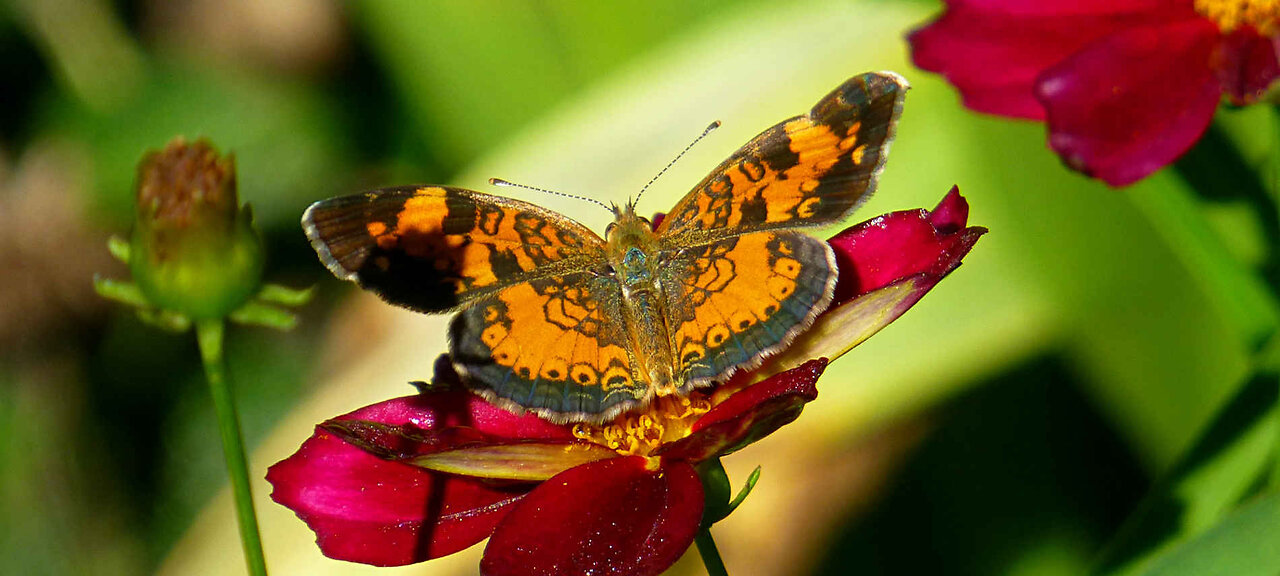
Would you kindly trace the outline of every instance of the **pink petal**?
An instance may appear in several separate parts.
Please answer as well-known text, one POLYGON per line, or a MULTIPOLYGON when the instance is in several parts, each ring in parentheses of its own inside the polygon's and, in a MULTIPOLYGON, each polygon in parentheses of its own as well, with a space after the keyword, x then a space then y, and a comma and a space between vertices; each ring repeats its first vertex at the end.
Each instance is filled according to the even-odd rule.
POLYGON ((1166 20, 1174 15, 1190 13, 1190 2, 1162 0, 1086 1, 985 0, 953 0, 938 20, 909 34, 913 61, 919 68, 943 74, 961 93, 965 106, 981 112, 1030 119, 1044 119, 1044 110, 1034 96, 1033 88, 1036 79, 1042 72, 1099 39, 1132 26, 1166 20))
POLYGON ((473 428, 463 427, 423 430, 412 424, 396 426, 362 420, 337 419, 323 423, 320 427, 364 451, 386 460, 409 464, 437 472, 482 478, 487 480, 542 481, 568 469, 588 462, 617 456, 616 452, 599 445, 583 441, 506 439, 484 434, 473 428))
POLYGON ((799 416, 804 405, 817 397, 816 382, 828 364, 825 358, 811 360, 798 367, 775 375, 758 383, 746 386, 715 406, 694 423, 691 435, 661 447, 653 454, 662 458, 695 462, 738 450, 770 434, 799 416))
POLYGON ((844 302, 910 276, 922 273, 940 277, 956 267, 986 229, 978 227, 966 227, 968 211, 967 203, 954 186, 934 211, 918 210, 896 212, 880 216, 846 229, 829 240, 836 254, 839 276, 835 292, 833 308, 844 302))
MULTIPOLYGON (((457 552, 487 537, 495 525, 532 484, 501 485, 473 479, 434 473, 412 465, 383 460, 319 427, 293 456, 270 467, 267 478, 273 485, 272 499, 291 509, 316 533, 321 552, 333 558, 382 566, 408 564, 457 552)), ((446 389, 435 392, 398 398, 368 406, 339 418, 351 426, 369 431, 365 447, 376 448, 385 455, 397 451, 411 454, 430 450, 402 437, 374 429, 373 424, 392 426, 411 425, 422 431, 435 432, 442 447, 455 447, 480 438, 530 439, 553 442, 574 440, 570 430, 529 415, 519 416, 493 406, 466 390, 446 389)))
POLYGON ((1160 25, 1135 27, 1101 40, 1044 73, 1037 82, 1036 93, 1048 113, 1049 144, 1070 167, 1118 186, 1131 184, 1173 161, 1197 141, 1209 124, 1220 98, 1220 87, 1209 62, 1217 39, 1217 26, 1201 17, 1160 25))
POLYGON ((649 460, 635 455, 599 461, 573 468, 543 483, 514 508, 498 526, 488 544, 481 565, 481 574, 507 576, 530 575, 546 576, 592 574, 627 575, 658 575, 676 561, 693 541, 701 519, 704 502, 701 482, 690 463, 669 461, 655 471, 645 467, 649 460))
POLYGON ((379 566, 405 565, 447 555, 471 546, 488 536, 496 525, 531 486, 525 485, 496 486, 470 479, 432 473, 410 465, 384 461, 319 429, 295 454, 269 468, 267 478, 274 488, 271 498, 294 511, 316 534, 319 547, 327 557, 379 566))
POLYGON ((411 424, 425 430, 440 428, 467 427, 493 437, 514 439, 573 440, 571 428, 551 423, 529 413, 518 415, 490 404, 480 397, 458 386, 394 399, 365 407, 338 418, 342 420, 366 420, 391 425, 411 424))
POLYGON ((969 207, 967 201, 958 191, 958 186, 953 186, 935 208, 929 212, 929 220, 937 233, 944 235, 950 235, 960 231, 966 227, 969 213, 969 207))
POLYGON ((947 4, 956 9, 982 10, 1020 15, 1057 16, 1130 13, 1135 12, 1155 12, 1166 11, 1178 8, 1184 9, 1193 7, 1193 0, 948 0, 947 4))
POLYGON ((1222 91, 1227 94, 1233 104, 1240 105, 1257 102, 1280 74, 1280 64, 1277 60, 1277 42, 1280 38, 1262 36, 1250 27, 1242 27, 1221 38, 1212 60, 1222 91))

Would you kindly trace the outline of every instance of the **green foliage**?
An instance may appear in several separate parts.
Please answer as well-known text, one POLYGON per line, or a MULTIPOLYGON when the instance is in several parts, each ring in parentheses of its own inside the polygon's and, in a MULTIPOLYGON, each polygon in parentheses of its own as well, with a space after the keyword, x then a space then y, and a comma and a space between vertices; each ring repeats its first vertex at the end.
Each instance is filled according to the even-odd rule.
MULTIPOLYGON (((64 29, 72 19, 36 19, 42 3, 24 0, 0 10, 0 53, 13 77, 14 113, 0 114, 6 184, 18 190, 31 151, 54 141, 78 151, 84 187, 57 191, 85 214, 75 222, 105 257, 102 238, 129 230, 137 161, 175 136, 206 137, 236 157, 241 195, 265 232, 265 277, 295 286, 318 284, 317 303, 298 319, 286 311, 312 295, 267 285, 231 318, 299 331, 230 331, 227 354, 251 447, 283 425, 294 448, 315 421, 292 422, 308 395, 363 358, 384 359, 396 339, 367 338, 340 303, 350 292, 331 281, 297 229, 300 212, 313 200, 375 187, 429 181, 479 187, 492 175, 617 202, 634 192, 711 119, 727 121, 647 193, 644 209, 662 210, 746 138, 808 105, 838 81, 868 69, 900 70, 914 85, 879 193, 853 218, 933 205, 953 183, 970 199, 972 223, 992 230, 962 267, 898 322, 835 364, 820 383, 821 396, 795 425, 838 458, 864 458, 857 446, 885 430, 929 430, 881 480, 885 491, 829 495, 830 504, 869 500, 868 509, 842 514, 830 547, 809 563, 824 573, 1053 574, 1275 574, 1280 511, 1276 454, 1280 432, 1275 365, 1263 355, 1277 327, 1276 291, 1275 112, 1262 107, 1220 111, 1218 125, 1182 163, 1126 190, 1113 190, 1066 171, 1044 145, 1043 126, 979 116, 961 107, 950 85, 907 64, 901 34, 934 15, 937 6, 919 2, 650 2, 634 5, 576 2, 360 2, 333 9, 342 26, 331 57, 317 69, 273 67, 261 58, 197 58, 157 39, 149 2, 120 13, 93 1, 96 24, 64 29), (87 68, 67 38, 99 39, 118 67, 87 68)), ((23 323, 20 340, 0 342, 0 419, 3 502, 0 572, 109 575, 153 572, 219 491, 222 472, 195 347, 188 340, 144 330, 133 316, 67 296, 55 321, 23 323)), ((44 230, 36 245, 67 245, 9 270, 25 281, 84 257, 69 230, 44 230)), ((191 324, 146 305, 137 287, 106 268, 94 285, 105 295, 139 307, 150 321, 185 330, 191 324)), ((773 470, 746 505, 715 527, 729 555, 724 532, 769 502, 773 470)), ((295 537, 272 534, 267 527, 268 561, 288 562, 295 537)), ((423 372, 402 377, 426 379, 436 349, 415 341, 407 348, 423 372)), ((608 218, 585 207, 533 197, 594 225, 608 218)), ((360 385, 409 394, 399 380, 360 385)), ((124 242, 112 242, 110 252, 126 261, 124 242)), ((210 557, 230 555, 210 537, 210 557)), ((303 537, 297 547, 315 557, 314 543, 303 537)), ((0 208, 20 205, 5 189, 0 208)), ((188 574, 214 570, 197 559, 188 574)), ((0 254, 25 254, 12 242, 0 254)))

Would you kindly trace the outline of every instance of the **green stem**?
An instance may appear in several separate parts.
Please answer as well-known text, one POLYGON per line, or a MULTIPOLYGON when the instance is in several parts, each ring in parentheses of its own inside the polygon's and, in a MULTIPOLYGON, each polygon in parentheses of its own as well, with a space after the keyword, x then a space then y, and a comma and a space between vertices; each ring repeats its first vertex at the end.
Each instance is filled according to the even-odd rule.
POLYGON ((250 488, 247 464, 236 408, 226 376, 226 367, 223 351, 224 322, 220 319, 212 320, 199 320, 196 324, 197 338, 217 417, 224 455, 236 505, 240 536, 249 573, 253 576, 267 576, 267 571, 250 488))
POLYGON ((728 576, 727 571, 708 527, 700 528, 695 540, 697 548, 705 566, 709 576, 728 576))

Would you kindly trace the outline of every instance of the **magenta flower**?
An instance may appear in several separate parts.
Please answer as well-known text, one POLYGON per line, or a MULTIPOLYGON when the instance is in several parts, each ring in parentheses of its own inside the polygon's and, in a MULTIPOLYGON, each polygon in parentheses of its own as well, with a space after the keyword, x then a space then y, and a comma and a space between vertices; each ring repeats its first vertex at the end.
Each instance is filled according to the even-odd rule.
POLYGON ((747 446, 797 418, 805 404, 817 397, 816 382, 828 362, 900 316, 959 264, 985 229, 967 226, 968 205, 954 188, 934 211, 919 210, 890 213, 855 226, 830 239, 841 265, 834 304, 794 346, 753 373, 743 373, 715 389, 659 398, 643 411, 625 414, 606 424, 554 424, 530 414, 516 416, 453 384, 447 362, 441 362, 434 382, 421 394, 382 402, 323 423, 295 454, 271 467, 267 477, 274 487, 272 498, 291 509, 316 532, 321 552, 332 558, 383 566, 408 564, 448 555, 489 538, 480 569, 485 575, 598 573, 652 575, 661 573, 687 550, 701 527, 722 519, 724 505, 707 508, 698 465, 747 446))
POLYGON ((946 0, 947 10, 936 21, 909 34, 913 60, 920 68, 941 73, 960 90, 965 105, 975 110, 1005 116, 1048 121, 1048 143, 1070 167, 1115 186, 1131 184, 1177 159, 1201 137, 1211 120, 1223 94, 1232 104, 1249 104, 1261 98, 1280 72, 1277 56, 1280 27, 1280 2, 1261 0, 946 0))

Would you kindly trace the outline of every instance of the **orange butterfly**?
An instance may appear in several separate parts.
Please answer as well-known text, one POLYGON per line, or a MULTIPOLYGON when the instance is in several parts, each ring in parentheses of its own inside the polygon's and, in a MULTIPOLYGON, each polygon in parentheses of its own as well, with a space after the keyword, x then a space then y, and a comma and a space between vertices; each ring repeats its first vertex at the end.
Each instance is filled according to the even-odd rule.
POLYGON ((908 85, 898 74, 881 72, 856 75, 818 102, 808 114, 785 120, 752 139, 695 186, 656 226, 636 213, 634 203, 614 208, 616 219, 602 237, 566 216, 526 202, 453 187, 419 186, 391 188, 317 202, 306 211, 302 224, 322 262, 339 278, 354 281, 392 303, 426 313, 458 312, 450 326, 450 357, 466 386, 510 409, 528 409, 554 421, 603 421, 647 403, 657 395, 679 394, 721 381, 737 370, 753 368, 785 346, 829 305, 837 273, 833 252, 825 242, 794 229, 831 224, 845 218, 873 191, 885 161, 908 85))

